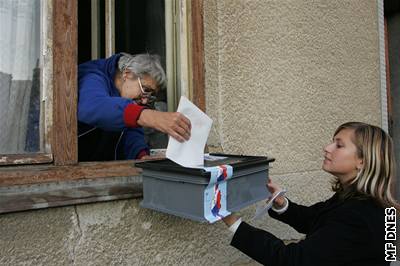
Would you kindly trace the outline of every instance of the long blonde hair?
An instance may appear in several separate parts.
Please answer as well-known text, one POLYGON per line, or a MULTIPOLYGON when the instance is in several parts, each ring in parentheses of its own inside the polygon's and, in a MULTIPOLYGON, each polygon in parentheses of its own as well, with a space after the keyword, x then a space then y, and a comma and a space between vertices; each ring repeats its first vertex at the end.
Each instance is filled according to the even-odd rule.
POLYGON ((349 122, 341 125, 335 130, 334 137, 343 129, 350 129, 354 130, 354 136, 352 140, 357 149, 357 157, 363 160, 363 167, 349 184, 348 188, 344 188, 337 178, 335 179, 331 188, 346 198, 355 194, 369 196, 377 200, 384 207, 394 207, 400 211, 400 205, 396 201, 393 195, 395 174, 395 163, 393 143, 391 137, 379 127, 364 123, 358 122, 349 122))

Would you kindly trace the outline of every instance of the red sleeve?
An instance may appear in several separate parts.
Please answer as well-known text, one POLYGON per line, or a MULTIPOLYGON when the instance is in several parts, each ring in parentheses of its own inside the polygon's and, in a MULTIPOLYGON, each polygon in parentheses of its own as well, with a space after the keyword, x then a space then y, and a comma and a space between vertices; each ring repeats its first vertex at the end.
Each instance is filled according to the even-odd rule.
POLYGON ((126 127, 135 128, 140 127, 137 123, 137 121, 141 113, 144 109, 148 109, 144 106, 141 106, 136 104, 130 103, 125 107, 123 117, 124 115, 124 122, 126 126, 126 127))
POLYGON ((142 149, 144 150, 141 150, 137 156, 136 160, 137 159, 141 159, 143 156, 148 155, 149 155, 148 151, 146 149, 142 149))

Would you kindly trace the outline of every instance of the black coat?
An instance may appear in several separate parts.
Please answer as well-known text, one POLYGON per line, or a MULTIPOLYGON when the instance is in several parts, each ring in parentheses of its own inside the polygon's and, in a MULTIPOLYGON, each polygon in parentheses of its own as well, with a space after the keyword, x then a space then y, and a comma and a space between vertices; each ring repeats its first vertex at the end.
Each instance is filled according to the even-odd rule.
POLYGON ((309 207, 303 206, 290 202, 288 210, 280 215, 271 210, 269 213, 272 217, 290 225, 299 232, 307 235, 305 239, 299 242, 286 245, 279 239, 270 233, 253 227, 242 221, 230 244, 260 263, 270 266, 311 266, 377 266, 390 265, 384 260, 385 236, 385 217, 384 208, 371 199, 350 199, 343 201, 336 195, 324 202, 318 203, 309 207))

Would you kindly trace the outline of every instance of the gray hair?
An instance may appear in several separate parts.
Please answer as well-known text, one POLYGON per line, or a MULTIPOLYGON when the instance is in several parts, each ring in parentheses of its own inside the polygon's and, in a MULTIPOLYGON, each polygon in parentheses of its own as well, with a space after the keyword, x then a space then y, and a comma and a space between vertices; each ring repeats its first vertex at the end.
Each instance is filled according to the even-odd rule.
POLYGON ((166 76, 161 64, 160 60, 160 56, 153 54, 143 54, 131 55, 127 53, 122 53, 118 63, 118 69, 122 72, 126 70, 130 70, 131 71, 140 77, 147 74, 148 75, 155 80, 157 84, 161 89, 165 88, 166 84, 166 76))

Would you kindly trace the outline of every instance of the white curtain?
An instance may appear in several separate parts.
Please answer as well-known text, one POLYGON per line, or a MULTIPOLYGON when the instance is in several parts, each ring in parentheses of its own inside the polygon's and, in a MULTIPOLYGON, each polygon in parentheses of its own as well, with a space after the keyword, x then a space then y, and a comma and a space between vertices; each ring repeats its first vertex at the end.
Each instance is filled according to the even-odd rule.
POLYGON ((28 127, 29 123, 37 122, 39 118, 34 118, 37 107, 32 105, 37 105, 40 95, 37 91, 33 92, 32 87, 36 90, 40 90, 40 84, 33 84, 39 82, 39 76, 38 65, 40 54, 40 0, 0 0, 0 154, 24 153, 33 149, 27 147, 28 140, 31 133, 36 138, 38 134, 34 132, 29 132, 27 129, 36 130, 38 125, 28 127), (31 96, 36 97, 35 102, 32 101, 31 96), (34 114, 30 114, 31 110, 34 114))

